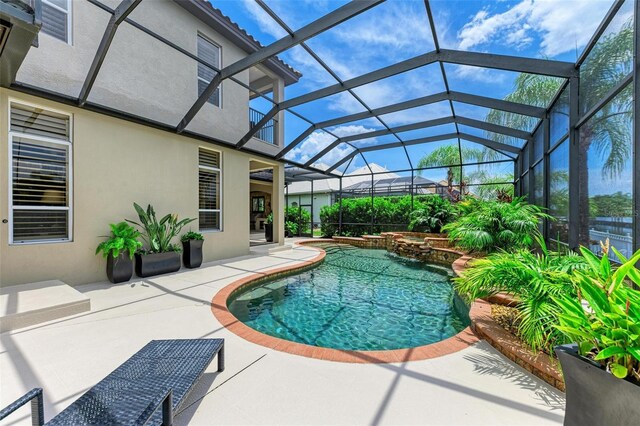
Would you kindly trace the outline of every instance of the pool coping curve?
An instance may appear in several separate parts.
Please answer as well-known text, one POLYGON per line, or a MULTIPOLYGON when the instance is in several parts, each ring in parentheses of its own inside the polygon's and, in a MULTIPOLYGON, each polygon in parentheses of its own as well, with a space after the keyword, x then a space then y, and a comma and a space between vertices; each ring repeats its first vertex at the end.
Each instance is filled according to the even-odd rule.
MULTIPOLYGON (((296 242, 294 246, 306 246, 319 252, 314 258, 291 265, 253 274, 235 281, 221 289, 213 298, 211 309, 216 319, 228 330, 247 341, 279 351, 301 356, 323 360, 348 363, 392 363, 423 360, 435 358, 460 351, 479 341, 471 327, 467 327, 457 334, 439 342, 412 348, 389 350, 366 351, 362 350, 344 350, 312 346, 275 337, 259 332, 241 322, 228 310, 227 303, 228 298, 234 293, 261 281, 305 270, 315 266, 324 260, 326 252, 320 248, 307 245, 319 243, 336 241, 329 239, 313 239, 296 242)), ((461 256, 450 266, 457 275, 466 268, 467 262, 473 258, 460 252, 461 256)), ((471 307, 472 312, 475 307, 475 302, 471 307)))

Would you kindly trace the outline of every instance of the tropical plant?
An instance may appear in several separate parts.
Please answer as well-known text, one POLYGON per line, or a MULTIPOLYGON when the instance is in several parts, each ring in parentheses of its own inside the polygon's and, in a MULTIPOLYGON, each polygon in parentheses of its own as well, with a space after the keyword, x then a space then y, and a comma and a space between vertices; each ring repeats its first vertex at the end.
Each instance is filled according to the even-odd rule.
POLYGON ((142 238, 147 244, 149 253, 161 253, 171 251, 181 251, 180 247, 172 243, 173 238, 177 236, 183 227, 187 224, 196 220, 188 218, 178 221, 177 215, 173 214, 167 214, 159 220, 157 220, 154 208, 149 204, 146 211, 135 202, 134 207, 139 217, 140 223, 130 220, 126 221, 138 226, 144 230, 141 234, 142 238))
POLYGON ((473 261, 461 277, 454 279, 455 290, 470 301, 504 292, 514 295, 518 301, 517 305, 518 337, 534 351, 542 350, 551 354, 554 346, 567 341, 556 327, 561 310, 553 297, 558 295, 577 296, 571 281, 573 271, 588 267, 585 261, 581 256, 571 252, 550 251, 541 237, 537 242, 541 248, 538 254, 525 249, 512 252, 501 251, 473 261))
POLYGON ((408 226, 409 231, 424 232, 430 232, 439 233, 444 225, 448 223, 455 218, 456 214, 455 208, 449 200, 443 198, 438 195, 430 195, 422 198, 421 207, 417 210, 413 211, 410 216, 411 220, 408 226))
POLYGON ((599 258, 584 246, 580 249, 589 266, 586 270, 576 271, 574 281, 578 298, 566 293, 554 295, 555 300, 561 311, 557 328, 561 332, 571 341, 577 343, 580 354, 598 362, 615 376, 619 378, 628 378, 640 385, 640 292, 627 285, 628 280, 640 286, 640 272, 635 266, 640 259, 640 251, 636 252, 631 258, 627 259, 611 246, 611 248, 622 262, 618 268, 612 267, 609 255, 609 245, 608 240, 602 247, 603 257, 599 258))
POLYGON ((397 231, 400 226, 403 231, 410 222, 412 211, 423 209, 426 203, 428 203, 432 195, 416 195, 412 198, 409 194, 405 196, 374 197, 350 198, 343 198, 341 203, 335 203, 330 206, 325 206, 320 210, 321 230, 323 236, 330 236, 338 234, 340 219, 340 206, 342 206, 342 222, 341 235, 350 236, 358 236, 368 233, 378 233, 388 231, 397 231))
POLYGON ((180 237, 182 242, 186 242, 192 240, 204 240, 204 238, 202 234, 197 232, 192 231, 188 231, 188 232, 184 234, 180 237))
POLYGON ((311 217, 310 212, 304 209, 297 207, 285 207, 285 228, 294 235, 298 235, 300 231, 300 233, 310 233, 311 217))
MULTIPOLYGON (((512 184, 504 184, 513 180, 513 176, 492 176, 486 169, 479 166, 476 170, 469 171, 469 168, 463 175, 461 164, 472 162, 479 162, 497 160, 501 158, 501 154, 494 150, 487 148, 482 148, 460 147, 456 144, 454 145, 448 145, 437 148, 420 159, 417 166, 420 169, 425 168, 442 166, 447 168, 447 183, 449 193, 453 199, 460 197, 454 197, 453 187, 456 183, 460 185, 462 195, 466 194, 465 188, 470 184, 475 183, 480 183, 484 185, 478 188, 475 192, 481 192, 480 196, 483 198, 488 194, 487 198, 494 198, 496 190, 506 190, 509 186, 513 188, 512 184)), ((418 170, 420 176, 424 170, 418 170)))
MULTIPOLYGON (((580 127, 578 153, 577 183, 580 187, 578 225, 581 244, 588 245, 589 241, 589 182, 589 151, 593 146, 595 155, 599 155, 603 163, 601 170, 603 177, 620 175, 631 157, 631 148, 633 109, 633 93, 630 85, 605 105, 589 120, 580 127)), ((580 113, 584 114, 594 105, 604 98, 632 71, 634 34, 633 19, 629 19, 618 31, 602 36, 580 68, 580 113)), ((515 81, 513 92, 506 96, 504 100, 525 104, 533 105, 546 108, 561 86, 562 79, 540 75, 520 74, 515 81)), ((535 127, 535 118, 497 110, 491 110, 486 118, 488 122, 519 129, 529 129, 535 127)), ((567 89, 560 99, 560 107, 553 110, 559 114, 566 114, 568 123, 569 102, 567 89)), ((507 136, 488 132, 487 137, 502 143, 515 143, 507 136)))
POLYGON ((540 207, 527 203, 522 197, 514 199, 510 202, 490 201, 470 199, 460 205, 460 214, 457 219, 443 227, 443 231, 447 232, 452 243, 466 250, 490 253, 499 249, 510 250, 529 248, 540 235, 538 228, 539 220, 551 217, 543 213, 540 207))
POLYGON ((265 220, 265 224, 272 224, 273 222, 273 213, 269 213, 266 218, 265 220))
POLYGON ((115 259, 122 253, 128 253, 131 259, 133 258, 136 251, 142 247, 142 243, 138 239, 140 232, 125 222, 121 222, 116 224, 110 224, 111 232, 111 236, 104 236, 109 239, 102 242, 97 246, 95 254, 102 253, 105 258, 111 254, 115 259))

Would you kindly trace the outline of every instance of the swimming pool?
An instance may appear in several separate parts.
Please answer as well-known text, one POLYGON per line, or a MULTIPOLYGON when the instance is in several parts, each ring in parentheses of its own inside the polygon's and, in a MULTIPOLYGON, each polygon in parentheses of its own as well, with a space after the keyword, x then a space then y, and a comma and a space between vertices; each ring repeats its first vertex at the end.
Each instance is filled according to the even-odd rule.
POLYGON ((346 245, 330 244, 318 244, 327 254, 323 263, 313 269, 287 277, 258 284, 232 295, 228 302, 229 311, 246 325, 262 333, 299 343, 328 348, 348 350, 389 350, 415 347, 437 342, 457 334, 469 324, 468 308, 456 294, 450 283, 451 269, 399 257, 384 250, 361 249, 346 245))

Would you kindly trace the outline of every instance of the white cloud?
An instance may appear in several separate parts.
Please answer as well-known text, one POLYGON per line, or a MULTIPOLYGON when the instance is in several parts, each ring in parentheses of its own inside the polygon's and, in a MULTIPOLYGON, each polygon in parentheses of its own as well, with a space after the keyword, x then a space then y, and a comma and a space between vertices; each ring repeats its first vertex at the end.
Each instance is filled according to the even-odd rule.
POLYGON ((484 83, 501 84, 505 82, 507 78, 507 74, 501 71, 492 69, 461 65, 449 65, 453 68, 453 72, 456 77, 466 81, 474 81, 484 83))
POLYGON ((524 0, 504 12, 492 14, 486 9, 479 11, 458 33, 458 48, 466 50, 480 47, 492 43, 500 43, 512 46, 519 50, 529 46, 534 40, 534 34, 541 38, 540 53, 546 56, 555 56, 585 46, 604 16, 611 2, 604 0, 579 1, 524 0))
MULTIPOLYGON (((311 135, 286 155, 286 158, 303 163, 307 161, 313 157, 336 140, 333 136, 326 132, 322 131, 314 131, 311 135)), ((321 158, 322 163, 329 164, 333 164, 346 156, 352 152, 353 148, 345 144, 341 143, 321 158)), ((332 133, 340 137, 374 131, 375 129, 366 127, 359 125, 342 126, 332 129, 332 133)), ((373 143, 376 138, 371 138, 359 142, 359 144, 368 142, 373 143)))
POLYGON ((421 2, 410 2, 392 1, 383 4, 357 17, 343 25, 336 27, 335 32, 338 38, 348 45, 356 46, 360 49, 367 49, 374 48, 374 54, 385 52, 392 54, 394 49, 401 49, 405 52, 425 52, 433 49, 433 44, 431 32, 427 19, 426 10, 421 2))
POLYGON ((242 3, 245 9, 260 26, 261 30, 265 33, 270 35, 277 39, 279 39, 287 35, 287 32, 276 22, 253 0, 243 0, 242 3))

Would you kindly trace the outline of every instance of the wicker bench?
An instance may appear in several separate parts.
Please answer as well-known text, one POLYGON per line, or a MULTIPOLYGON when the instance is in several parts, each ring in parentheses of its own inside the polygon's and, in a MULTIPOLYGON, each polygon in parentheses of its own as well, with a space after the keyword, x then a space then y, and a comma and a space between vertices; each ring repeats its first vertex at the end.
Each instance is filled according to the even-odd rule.
MULTIPOLYGON (((218 355, 218 371, 224 371, 224 339, 193 339, 189 340, 153 340, 50 421, 46 425, 161 425, 172 425, 173 414, 186 399, 195 384, 216 355, 218 355), (163 410, 157 410, 161 404, 163 410)), ((31 400, 33 425, 40 425, 44 424, 42 390, 38 388, 31 391, 0 412, 1 420, 31 400)))

